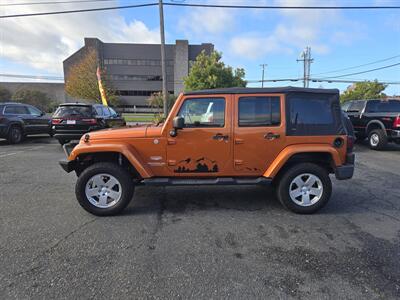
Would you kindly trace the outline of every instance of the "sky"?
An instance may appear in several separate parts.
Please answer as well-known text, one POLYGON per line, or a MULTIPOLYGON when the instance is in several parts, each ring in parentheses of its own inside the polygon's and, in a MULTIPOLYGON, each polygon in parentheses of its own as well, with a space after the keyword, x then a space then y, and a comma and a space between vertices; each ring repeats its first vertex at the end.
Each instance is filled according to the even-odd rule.
MULTIPOLYGON (((244 68, 247 81, 261 80, 262 70, 259 64, 266 64, 265 79, 293 78, 303 77, 303 64, 297 61, 306 45, 310 47, 314 61, 311 65, 311 78, 334 77, 400 63, 400 10, 280 10, 232 9, 177 7, 166 6, 164 10, 166 43, 174 43, 178 39, 188 39, 190 44, 213 43, 216 50, 222 52, 222 60, 230 66, 244 68)), ((159 13, 157 7, 111 10, 113 11, 0 19, 0 74, 18 74, 62 76, 62 61, 83 46, 83 37, 98 37, 104 42, 143 43, 159 43, 159 13)), ((239 5, 320 6, 379 5, 383 6, 400 5, 400 0, 219 0, 164 0, 164 2, 187 3, 213 3, 239 5)), ((51 0, 0 0, 0 15, 23 13, 104 7, 154 2, 154 0, 101 1, 96 3, 46 4, 23 6, 8 6, 4 4, 28 2, 47 2, 51 0)), ((400 81, 400 65, 368 73, 344 76, 339 79, 361 80, 400 81)), ((331 83, 311 82, 309 87, 338 88, 343 92, 351 83, 331 83)), ((303 82, 293 82, 265 83, 264 86, 302 86, 303 82)), ((385 92, 390 95, 400 95, 400 84, 393 84, 388 86, 385 92)), ((0 76, 0 81, 29 81, 26 79, 16 79, 0 76)), ((249 83, 249 86, 260 86, 262 83, 249 83)))

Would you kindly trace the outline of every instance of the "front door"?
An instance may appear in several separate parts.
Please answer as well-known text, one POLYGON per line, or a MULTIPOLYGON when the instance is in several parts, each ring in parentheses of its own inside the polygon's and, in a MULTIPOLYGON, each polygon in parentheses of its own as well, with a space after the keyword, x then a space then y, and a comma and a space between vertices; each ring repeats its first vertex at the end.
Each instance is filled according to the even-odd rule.
POLYGON ((237 175, 242 176, 261 176, 285 146, 285 127, 281 117, 284 113, 284 95, 237 95, 234 102, 235 106, 234 139, 234 168, 237 175))
POLYGON ((185 121, 185 125, 183 129, 178 130, 176 137, 168 137, 167 157, 168 169, 176 176, 195 177, 202 176, 223 176, 230 167, 230 163, 232 158, 231 153, 231 120, 230 116, 231 106, 229 96, 219 96, 211 97, 197 96, 184 99, 182 104, 178 111, 177 116, 183 117, 185 121))

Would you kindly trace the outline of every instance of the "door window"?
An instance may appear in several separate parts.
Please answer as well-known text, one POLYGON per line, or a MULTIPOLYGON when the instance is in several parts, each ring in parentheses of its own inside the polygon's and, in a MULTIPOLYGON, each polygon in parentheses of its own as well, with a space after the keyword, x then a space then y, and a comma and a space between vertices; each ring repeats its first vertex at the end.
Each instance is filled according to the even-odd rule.
POLYGON ((280 109, 280 97, 240 97, 239 100, 239 127, 276 126, 280 125, 281 120, 280 109))
POLYGON ((41 116, 42 114, 42 112, 34 107, 30 106, 27 106, 28 112, 29 110, 30 115, 37 116, 41 116))
POLYGON ((99 116, 103 116, 103 111, 101 106, 95 106, 96 114, 99 116))
POLYGON ((5 114, 14 114, 19 115, 26 114, 28 113, 26 107, 24 106, 17 105, 13 105, 11 106, 7 106, 4 111, 5 114))
POLYGON ((110 117, 111 114, 110 113, 109 109, 107 107, 103 106, 102 105, 103 114, 104 116, 109 117, 110 117))
POLYGON ((225 123, 225 98, 191 98, 185 100, 177 116, 183 117, 185 121, 185 127, 191 128, 196 127, 224 127, 225 123))

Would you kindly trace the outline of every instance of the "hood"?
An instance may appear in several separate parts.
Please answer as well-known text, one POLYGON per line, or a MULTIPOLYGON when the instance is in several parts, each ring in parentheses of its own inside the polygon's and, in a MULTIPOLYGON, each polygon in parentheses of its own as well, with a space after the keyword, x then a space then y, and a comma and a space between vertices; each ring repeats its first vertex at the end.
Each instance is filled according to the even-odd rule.
MULTIPOLYGON (((89 132, 90 138, 90 140, 117 139, 120 140, 120 139, 143 138, 147 137, 148 136, 147 132, 149 128, 154 128, 154 127, 150 125, 146 125, 148 126, 134 127, 128 127, 120 128, 114 129, 116 128, 106 129, 102 130, 93 132, 89 132)), ((159 128, 159 134, 161 134, 161 128, 157 127, 155 128, 159 128)), ((153 130, 150 131, 154 131, 154 129, 153 130)))

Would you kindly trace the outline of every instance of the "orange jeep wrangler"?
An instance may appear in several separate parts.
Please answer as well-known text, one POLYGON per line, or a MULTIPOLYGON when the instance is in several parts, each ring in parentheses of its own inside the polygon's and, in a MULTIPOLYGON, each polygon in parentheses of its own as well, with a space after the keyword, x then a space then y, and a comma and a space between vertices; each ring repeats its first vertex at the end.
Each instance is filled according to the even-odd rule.
POLYGON ((339 92, 335 89, 312 89, 286 87, 281 88, 233 88, 197 91, 180 94, 164 124, 117 129, 108 129, 86 134, 74 148, 65 147, 68 159, 59 163, 66 172, 75 171, 78 176, 76 187, 76 196, 81 206, 90 213, 97 215, 111 215, 121 212, 132 199, 135 185, 196 185, 275 185, 279 201, 287 208, 297 213, 314 213, 329 201, 332 189, 329 174, 335 174, 337 179, 351 179, 354 169, 353 139, 343 114, 339 104, 339 92))

